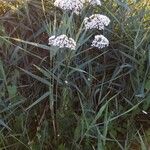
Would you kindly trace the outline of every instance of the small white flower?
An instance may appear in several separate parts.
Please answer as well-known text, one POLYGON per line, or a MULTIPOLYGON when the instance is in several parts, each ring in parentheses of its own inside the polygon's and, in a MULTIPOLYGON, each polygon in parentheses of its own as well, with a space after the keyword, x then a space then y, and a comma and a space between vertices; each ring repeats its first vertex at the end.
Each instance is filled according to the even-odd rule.
POLYGON ((107 16, 99 14, 95 14, 93 15, 89 16, 91 17, 86 17, 84 20, 84 24, 86 29, 93 29, 104 30, 104 27, 109 25, 110 21, 110 20, 107 16))
POLYGON ((91 46, 96 47, 101 49, 109 45, 109 42, 107 38, 102 35, 96 35, 94 40, 93 41, 91 46))
POLYGON ((91 81, 90 77, 89 79, 88 77, 88 81, 91 81))
POLYGON ((68 48, 72 50, 75 50, 76 48, 76 42, 71 38, 69 38, 65 35, 64 34, 57 36, 58 37, 52 36, 49 38, 49 43, 47 44, 54 46, 56 46, 60 48, 68 48))
POLYGON ((148 114, 146 111, 142 110, 142 111, 144 114, 148 114))
POLYGON ((51 36, 49 39, 49 45, 52 45, 55 38, 55 36, 51 36))
POLYGON ((78 15, 78 13, 79 15, 82 9, 83 9, 83 5, 84 1, 82 0, 55 0, 54 5, 55 6, 67 11, 72 11, 74 13, 78 15))
POLYGON ((69 81, 65 80, 65 83, 68 84, 68 82, 69 81))
POLYGON ((94 6, 98 5, 101 6, 101 1, 99 0, 88 0, 89 3, 94 6))

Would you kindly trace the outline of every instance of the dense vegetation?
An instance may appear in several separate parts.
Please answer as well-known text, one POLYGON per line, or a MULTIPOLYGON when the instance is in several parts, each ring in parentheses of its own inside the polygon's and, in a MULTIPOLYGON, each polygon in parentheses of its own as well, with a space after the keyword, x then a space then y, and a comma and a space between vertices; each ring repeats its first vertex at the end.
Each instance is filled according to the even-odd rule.
POLYGON ((22 150, 26 149, 37 150, 110 150, 147 150, 150 144, 150 69, 150 4, 149 0, 104 0, 101 7, 89 8, 85 8, 81 15, 72 15, 54 7, 51 0, 42 0, 20 1, 7 3, 0 0, 0 150, 22 150), (100 31, 94 30, 86 32, 82 23, 84 17, 94 13, 101 13, 109 16, 111 23, 104 31, 100 32, 107 36, 110 42, 109 47, 100 50, 96 48, 90 48, 91 38, 100 31), (67 50, 61 51, 57 48, 48 45, 48 37, 54 34, 66 34, 77 40, 78 48, 76 52, 71 53, 67 50))

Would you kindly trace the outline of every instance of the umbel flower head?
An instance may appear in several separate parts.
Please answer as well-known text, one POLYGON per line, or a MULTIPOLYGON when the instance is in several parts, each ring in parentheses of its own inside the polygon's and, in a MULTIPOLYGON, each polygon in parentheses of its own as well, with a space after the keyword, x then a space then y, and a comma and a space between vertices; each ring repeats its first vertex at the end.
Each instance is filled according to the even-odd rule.
POLYGON ((55 6, 67 11, 71 11, 76 14, 78 14, 76 15, 80 14, 81 10, 83 9, 83 0, 55 0, 54 5, 55 6))
POLYGON ((91 46, 96 47, 100 49, 101 49, 108 46, 109 44, 109 42, 107 38, 102 35, 96 35, 93 41, 91 46))
POLYGON ((56 36, 58 37, 54 36, 49 37, 49 43, 47 44, 61 48, 68 48, 72 50, 75 50, 76 48, 76 43, 72 38, 68 38, 66 35, 62 34, 63 35, 56 36))
POLYGON ((83 8, 85 3, 89 4, 93 6, 99 5, 100 7, 101 5, 101 4, 100 0, 55 0, 54 5, 55 6, 67 11, 71 11, 76 14, 77 14, 77 15, 81 13, 79 12, 81 12, 83 8))
POLYGON ((99 14, 94 14, 89 17, 86 17, 84 20, 84 24, 86 29, 93 29, 104 30, 105 26, 108 26, 110 22, 110 20, 107 16, 99 14))

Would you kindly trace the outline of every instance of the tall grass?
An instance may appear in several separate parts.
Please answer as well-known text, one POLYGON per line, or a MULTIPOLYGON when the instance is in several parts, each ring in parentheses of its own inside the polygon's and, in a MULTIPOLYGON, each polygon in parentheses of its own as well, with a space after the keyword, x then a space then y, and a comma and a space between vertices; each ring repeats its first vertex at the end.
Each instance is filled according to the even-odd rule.
POLYGON ((9 149, 20 150, 24 149, 41 150, 79 150, 85 149, 92 150, 103 150, 108 149, 125 150, 140 149, 144 150, 148 149, 150 140, 149 135, 150 79, 150 33, 149 29, 150 17, 150 5, 149 1, 131 1, 107 0, 103 1, 102 7, 90 8, 86 8, 80 16, 73 15, 53 7, 53 1, 33 0, 31 1, 25 1, 19 6, 15 12, 10 11, 0 16, 0 102, 0 150, 9 149), (109 38, 110 44, 107 48, 100 50, 90 47, 91 40, 94 35, 99 32, 97 30, 89 31, 85 31, 82 21, 84 17, 96 12, 106 14, 111 20, 111 25, 102 33, 109 38), (66 34, 73 38, 77 41, 77 51, 74 52, 66 50, 62 51, 57 48, 48 46, 48 37, 54 34, 66 34))

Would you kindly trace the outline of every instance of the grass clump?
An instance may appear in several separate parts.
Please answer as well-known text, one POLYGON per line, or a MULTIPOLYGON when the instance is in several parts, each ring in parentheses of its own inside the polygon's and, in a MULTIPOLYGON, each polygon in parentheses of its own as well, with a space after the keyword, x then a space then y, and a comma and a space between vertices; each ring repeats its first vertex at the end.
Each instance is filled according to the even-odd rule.
POLYGON ((24 2, 16 11, 0 17, 0 80, 0 149, 15 149, 56 150, 68 150, 72 149, 79 150, 85 149, 92 150, 107 150, 115 148, 117 150, 148 149, 150 140, 149 136, 150 78, 150 74, 149 70, 150 64, 150 35, 149 33, 150 5, 148 1, 112 1, 108 0, 104 1, 101 7, 94 7, 87 8, 78 16, 54 7, 52 1, 34 0, 24 2), (83 20, 85 16, 89 16, 94 13, 101 13, 107 15, 111 21, 110 25, 103 31, 93 30, 87 31, 84 29, 83 20), (65 34, 74 39, 77 43, 77 51, 70 51, 67 49, 61 50, 56 47, 48 46, 48 36, 65 34), (101 50, 91 47, 91 42, 95 35, 101 33, 108 38, 110 42, 109 46, 101 50))

